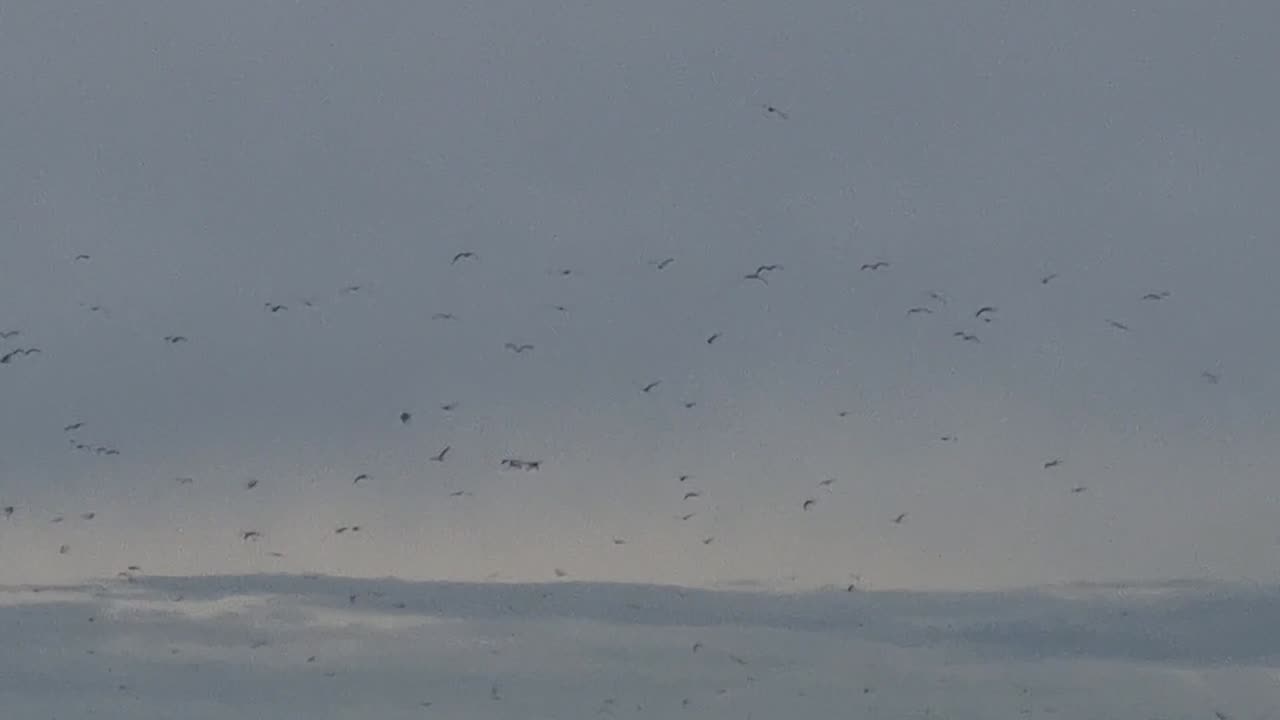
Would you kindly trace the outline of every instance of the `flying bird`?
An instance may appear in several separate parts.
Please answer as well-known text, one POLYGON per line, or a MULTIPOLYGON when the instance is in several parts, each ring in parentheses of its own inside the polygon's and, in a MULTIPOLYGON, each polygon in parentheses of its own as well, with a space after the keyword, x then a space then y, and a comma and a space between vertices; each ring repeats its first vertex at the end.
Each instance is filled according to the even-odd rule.
POLYGON ((1154 292, 1148 293, 1142 296, 1142 300, 1149 301, 1157 301, 1162 300, 1170 296, 1170 291, 1160 291, 1158 292, 1154 292))
POLYGON ((450 493, 449 497, 459 497, 470 496, 474 495, 470 492, 465 490, 453 491, 455 492, 450 493))
POLYGON ((767 285, 767 281, 763 275, 759 271, 755 272, 744 275, 744 279, 753 279, 758 280, 767 285))
POLYGON ((171 335, 163 337, 165 341, 171 344, 175 344, 188 341, 187 337, 179 335, 171 335))
POLYGON ((766 104, 761 106, 767 115, 772 115, 784 120, 789 119, 788 114, 773 105, 766 104))
POLYGON ((974 317, 983 319, 988 322, 990 322, 989 318, 982 317, 986 314, 990 314, 996 312, 997 308, 993 306, 984 306, 975 313, 974 317))
POLYGON ((261 537, 261 533, 259 531, 251 530, 249 531, 242 531, 241 534, 242 540, 247 541, 255 539, 261 537))
POLYGON ((0 357, 0 364, 11 364, 12 360, 19 356, 28 356, 32 354, 38 354, 42 352, 39 348, 17 348, 7 353, 0 357))
POLYGON ((933 310, 929 308, 921 306, 911 308, 905 313, 909 316, 916 314, 932 314, 933 310))
POLYGON ((267 302, 269 303, 265 303, 265 307, 272 313, 277 313, 284 310, 288 309, 286 305, 280 304, 276 304, 267 302))
POLYGON ((684 494, 683 500, 687 500, 701 497, 701 493, 696 491, 691 491, 684 494))
POLYGON ((1129 331, 1130 329, 1127 325, 1118 321, 1111 319, 1107 319, 1106 321, 1108 325, 1119 330, 1124 331, 1129 331))
POLYGON ((532 461, 513 458, 506 458, 501 461, 501 464, 511 469, 522 469, 528 471, 535 471, 540 469, 541 461, 532 461))
POLYGON ((451 261, 451 265, 456 263, 463 259, 472 259, 476 258, 475 253, 470 251, 464 251, 456 254, 451 261))
POLYGON ((660 261, 652 262, 658 270, 662 270, 674 262, 675 258, 669 257, 660 261))
POLYGON ((980 339, 976 335, 962 331, 957 331, 952 334, 963 341, 970 342, 981 343, 980 339))
POLYGON ((661 381, 654 381, 642 387, 642 392, 647 393, 651 392, 654 389, 661 384, 661 381))
POLYGON ((450 451, 451 447, 452 446, 446 445, 438 454, 431 457, 430 460, 437 462, 444 462, 446 454, 450 451))
POLYGON ((1073 494, 1077 494, 1085 492, 1087 490, 1087 486, 1078 486, 1072 488, 1071 491, 1073 494))
POLYGON ((1044 462, 1043 467, 1045 469, 1049 469, 1057 467, 1063 464, 1062 460, 1058 458, 1055 458, 1048 461, 1044 462))
POLYGON ((1206 370, 1207 371, 1202 371, 1201 376, 1204 380, 1210 384, 1217 384, 1220 379, 1220 375, 1206 370))
POLYGON ((400 413, 399 418, 400 422, 407 425, 411 422, 412 418, 412 413, 406 411, 400 413))
POLYGON ((1051 273, 1040 277, 1040 283, 1045 286, 1058 277, 1058 273, 1051 273))
POLYGON ((458 407, 459 403, 455 401, 447 403, 441 405, 440 408, 442 411, 449 412, 454 410, 458 407))
POLYGON ((678 476, 678 482, 683 483, 694 476, 687 474, 683 474, 678 476))
POLYGON ((5 517, 8 518, 12 516, 15 511, 15 507, 11 505, 3 507, 2 511, 5 517))
POLYGON ((768 264, 766 265, 761 265, 757 267, 756 272, 757 273, 771 272, 777 270, 783 269, 780 264, 768 264))
POLYGON ((13 337, 20 336, 23 332, 19 330, 10 330, 8 331, 0 331, 0 340, 6 340, 13 337))
POLYGON ((74 260, 79 261, 86 261, 91 259, 90 255, 81 253, 75 256, 74 260))
POLYGON ((366 473, 361 473, 354 477, 353 481, 353 485, 359 483, 360 481, 369 479, 370 475, 366 473))
POLYGON ((696 513, 688 513, 678 517, 682 521, 687 521, 698 514, 696 513))
POLYGON ((908 513, 904 512, 896 516, 892 521, 896 524, 902 524, 905 519, 908 515, 908 513))
POLYGON ((96 512, 85 512, 80 515, 81 518, 85 520, 93 520, 96 516, 96 512))
POLYGON ((820 487, 830 487, 836 482, 836 478, 829 478, 822 480, 819 484, 820 487))
POLYGON ((451 313, 445 312, 440 312, 432 314, 432 319, 439 320, 451 320, 456 319, 455 315, 451 313))
POLYGON ((65 426, 64 425, 63 432, 71 432, 80 429, 86 424, 82 421, 78 421, 65 426))
POLYGON ((891 264, 886 261, 877 261, 861 265, 860 270, 864 271, 869 270, 875 271, 889 266, 891 264))
POLYGON ((194 482, 193 478, 189 477, 179 477, 174 480, 179 484, 188 485, 194 482))
POLYGON ((561 578, 565 577, 569 574, 566 571, 560 568, 555 568, 553 571, 556 577, 561 578))
POLYGON ((706 340, 706 344, 710 345, 714 343, 720 336, 721 338, 721 333, 717 332, 709 336, 706 340))
POLYGON ((806 511, 810 509, 810 507, 816 505, 816 500, 812 499, 806 499, 802 505, 802 509, 806 511))
POLYGON ((508 349, 518 354, 535 348, 532 344, 519 344, 508 342, 504 344, 504 349, 508 349))
POLYGON ((246 489, 253 489, 259 485, 259 479, 249 479, 246 483, 246 489))

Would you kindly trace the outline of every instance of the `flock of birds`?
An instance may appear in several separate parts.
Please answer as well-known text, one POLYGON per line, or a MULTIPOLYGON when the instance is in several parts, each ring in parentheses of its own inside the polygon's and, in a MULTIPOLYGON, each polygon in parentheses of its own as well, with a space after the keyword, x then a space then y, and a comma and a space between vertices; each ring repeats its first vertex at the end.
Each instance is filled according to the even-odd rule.
MULTIPOLYGON (((0 334, 0 365, 37 361, 43 348, 21 342, 26 337, 21 329, 4 329, 0 334)), ((979 344, 982 340, 977 329, 998 322, 1000 308, 992 304, 983 304, 966 314, 974 325, 955 329, 951 335, 959 342, 979 344)), ((87 422, 76 419, 62 428, 73 451, 107 457, 121 454, 118 448, 81 440, 81 432, 87 429, 87 422)), ((780 263, 768 263, 742 269, 741 281, 768 286, 771 277, 786 270, 780 263)), ((935 315, 950 301, 943 293, 925 292, 926 302, 903 309, 907 317, 935 315)), ((493 460, 501 469, 512 471, 535 472, 543 470, 543 461, 535 457, 497 457, 493 460)), ((685 489, 694 475, 684 472, 675 478, 681 488, 679 501, 692 509, 704 495, 703 490, 685 489)), ((483 263, 481 255, 476 250, 462 250, 440 259, 452 267, 463 263, 483 263)), ((884 259, 870 259, 858 268, 863 273, 891 272, 894 264, 884 259)), ((432 463, 448 463, 453 456, 454 446, 447 443, 425 459, 432 463)), ((248 543, 264 540, 265 532, 263 528, 243 528, 237 531, 239 540, 248 543)), ((537 352, 535 343, 507 342, 502 347, 514 355, 537 352)), ((820 504, 820 494, 806 494, 795 499, 801 511, 809 512, 820 504)), ((1154 290, 1136 295, 1142 302, 1159 303, 1171 297, 1168 290, 1154 290)), ((25 509, 8 504, 0 506, 3 521, 14 522, 25 509)), ((664 271, 679 261, 676 257, 662 257, 648 262, 655 271, 664 271)), ((157 340, 172 346, 191 342, 187 335, 171 334, 160 336, 157 340)), ((388 413, 405 426, 414 422, 413 410, 392 410, 388 413)), ((335 535, 357 534, 364 530, 360 524, 343 524, 332 529, 335 535)), ((286 303, 266 302, 263 309, 270 314, 288 313, 292 307, 286 303)), ((1100 318, 1101 322, 1118 332, 1129 332, 1129 325, 1113 318, 1100 318)), ((886 516, 886 521, 895 525, 904 525, 910 513, 899 510, 886 516)), ((1043 460, 1043 470, 1059 469, 1066 462, 1063 458, 1053 457, 1043 460)), ((650 394, 661 388, 662 380, 653 380, 638 387, 641 393, 650 394)), ((788 115, 776 107, 767 105, 762 107, 768 116, 786 121, 788 115)), ((371 473, 362 472, 351 477, 351 485, 358 486, 371 480, 371 473)), ((143 569, 131 564, 120 576, 130 581, 143 569)), ((705 345, 715 345, 724 335, 717 331, 705 336, 705 345)), ((829 491, 838 480, 827 477, 816 484, 818 488, 829 491)), ((1057 272, 1038 277, 1040 285, 1048 285, 1059 278, 1057 272)), ((87 510, 75 516, 86 523, 98 517, 95 511, 87 510)), ((1220 375, 1205 370, 1201 376, 1207 383, 1218 383, 1220 375)), ((345 295, 360 293, 364 286, 350 285, 338 291, 345 295)), ((252 491, 259 486, 259 479, 250 479, 243 482, 244 491, 252 491)), ((452 313, 440 312, 430 316, 436 320, 457 320, 452 313)), ((686 521, 698 515, 695 509, 678 514, 679 520, 686 521)), ((72 551, 71 545, 63 543, 57 547, 57 554, 66 555, 72 551)), ((74 257, 76 263, 92 263, 91 255, 81 254, 74 257)), ((456 490, 449 494, 455 498, 469 497, 472 491, 456 490)), ((174 478, 179 485, 190 485, 196 481, 191 477, 174 478)), ((454 401, 439 406, 446 412, 456 409, 459 402, 454 401)), ((850 593, 860 589, 858 582, 840 586, 850 593)), ((1087 486, 1077 485, 1070 488, 1071 494, 1086 492, 1087 486)), ((564 276, 574 274, 575 270, 561 268, 553 273, 564 276)), ((957 442, 956 434, 940 436, 942 442, 957 442)), ((495 685, 490 696, 495 700, 503 699, 499 689, 495 685)), ((557 578, 567 577, 567 571, 555 567, 554 573, 557 578)), ((93 312, 107 312, 101 305, 86 306, 93 312)), ((704 545, 710 545, 716 538, 708 536, 700 538, 704 545)), ((300 305, 314 308, 315 300, 301 300, 300 305)), ((702 642, 690 645, 694 654, 702 650, 702 642)), ((626 538, 612 538, 615 545, 627 544, 626 538)), ((54 523, 64 522, 65 517, 60 514, 52 517, 54 523)), ((733 661, 745 666, 749 662, 736 656, 733 661)), ((683 401, 686 408, 694 407, 695 401, 683 401)), ((283 557, 283 552, 271 551, 272 556, 283 557)), ((348 600, 354 605, 358 598, 353 594, 348 600)), ((604 702, 611 707, 615 700, 609 698, 604 702)), ((847 416, 849 411, 839 411, 840 416, 847 416)), ((567 311, 564 306, 555 306, 558 310, 567 311)))

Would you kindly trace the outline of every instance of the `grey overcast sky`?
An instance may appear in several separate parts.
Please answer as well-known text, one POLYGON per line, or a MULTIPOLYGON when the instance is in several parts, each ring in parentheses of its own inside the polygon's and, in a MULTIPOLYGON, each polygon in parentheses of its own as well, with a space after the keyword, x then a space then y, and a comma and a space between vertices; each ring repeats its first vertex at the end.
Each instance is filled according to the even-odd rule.
POLYGON ((18 330, 0 349, 41 348, 0 365, 0 508, 0 584, 79 582, 139 566, 150 575, 309 573, 414 581, 623 582, 801 591, 822 587, 984 592, 1065 582, 1280 581, 1280 390, 1274 271, 1280 264, 1280 205, 1276 201, 1280 5, 1159 0, 1021 4, 993 0, 894 2, 336 2, 127 0, 109 3, 7 2, 0 14, 0 330, 18 330), (505 457, 542 461, 538 472, 503 469, 505 457), (743 278, 767 263, 766 283, 743 278))

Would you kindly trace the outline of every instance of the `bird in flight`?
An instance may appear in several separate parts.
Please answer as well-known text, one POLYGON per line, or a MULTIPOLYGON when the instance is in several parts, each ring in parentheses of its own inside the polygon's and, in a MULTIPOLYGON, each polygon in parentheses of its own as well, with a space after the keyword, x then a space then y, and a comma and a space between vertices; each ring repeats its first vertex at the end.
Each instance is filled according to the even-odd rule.
POLYGON ((438 454, 431 457, 430 460, 437 462, 443 462, 447 453, 450 451, 451 447, 452 446, 446 445, 438 454))
POLYGON ((0 357, 0 364, 11 364, 14 357, 21 356, 28 356, 32 354, 38 354, 43 352, 38 348, 17 348, 7 353, 0 357))
POLYGON ((246 482, 246 489, 253 489, 259 485, 259 480, 255 479, 251 479, 246 482))
POLYGON ((15 511, 15 507, 11 505, 3 507, 3 513, 6 518, 11 517, 15 511))
POLYGON ((464 251, 456 254, 451 261, 451 265, 456 263, 463 259, 472 259, 476 258, 475 253, 470 251, 464 251))
POLYGON ((654 389, 661 384, 661 380, 657 381, 654 381, 646 385, 642 388, 642 392, 647 393, 651 392, 654 389))
POLYGON ((512 342, 508 342, 504 344, 504 349, 508 349, 518 354, 535 348, 532 344, 517 344, 512 342))
POLYGON ((450 493, 449 497, 455 497, 474 496, 471 492, 465 490, 453 491, 455 492, 450 493))
POLYGON ((74 260, 79 261, 86 261, 91 259, 90 255, 81 253, 75 256, 74 260))
POLYGON ((822 480, 819 484, 820 487, 830 487, 836 482, 836 478, 829 478, 822 480))
POLYGON ((660 261, 653 261, 652 264, 654 264, 658 270, 662 270, 669 266, 670 264, 674 262, 675 258, 671 257, 668 257, 660 261))
POLYGON ((811 507, 817 504, 815 499, 806 499, 802 504, 802 509, 806 511, 811 507))
POLYGON ((1108 325, 1119 330, 1124 331, 1128 331, 1131 329, 1127 325, 1118 321, 1111 319, 1107 319, 1106 321, 1108 325))
POLYGON ((432 319, 439 320, 451 320, 456 319, 455 315, 451 313, 443 312, 439 312, 432 315, 432 319))
POLYGON ((701 497, 701 493, 696 491, 691 491, 684 494, 683 500, 687 500, 701 497))
POLYGON ((247 541, 255 539, 261 537, 261 532, 254 530, 248 531, 242 531, 241 536, 243 541, 247 541))
POLYGON ((961 331, 957 331, 952 334, 963 341, 970 342, 981 343, 980 339, 974 334, 961 331))
POLYGON ((782 266, 779 264, 767 264, 758 266, 755 272, 758 273, 770 272, 782 269, 782 266))
POLYGON ((1220 375, 1206 370, 1207 371, 1202 371, 1201 376, 1204 380, 1210 384, 1217 384, 1220 379, 1220 375))
POLYGON ((1165 299, 1170 296, 1170 291, 1159 291, 1148 293, 1142 296, 1142 299, 1146 301, 1157 301, 1165 299))
POLYGON ((1045 286, 1058 277, 1058 273, 1051 273, 1040 277, 1040 283, 1045 286))
POLYGON ((696 513, 688 513, 678 517, 682 521, 687 521, 698 514, 696 513))
POLYGON ((440 406, 441 411, 450 412, 454 410, 458 407, 459 403, 455 401, 453 402, 445 403, 440 406))
POLYGON ((906 517, 907 517, 908 513, 904 512, 896 516, 892 521, 896 524, 902 524, 906 517))
POLYGON ((400 422, 407 425, 411 422, 412 418, 412 413, 405 411, 400 413, 399 418, 400 422))
POLYGON ((789 119, 789 115, 775 106, 768 104, 764 104, 762 107, 768 115, 772 115, 784 120, 789 119))
POLYGON ((514 458, 506 458, 501 461, 501 464, 511 469, 522 469, 528 471, 535 471, 540 469, 541 461, 533 461, 514 458))
POLYGON ((4 340, 21 335, 22 331, 18 330, 9 330, 7 331, 0 331, 0 340, 4 340))
POLYGON ((1072 494, 1079 494, 1084 492, 1087 490, 1087 486, 1076 486, 1071 489, 1072 494))
POLYGON ((744 279, 753 279, 758 280, 763 283, 767 285, 767 281, 763 275, 758 271, 744 275, 744 279))
POLYGON ((975 313, 974 317, 983 319, 989 323, 991 319, 983 316, 994 313, 998 309, 993 306, 984 306, 975 313))
POLYGON ((265 303, 265 307, 272 313, 277 313, 288 309, 286 305, 280 304, 271 303, 267 302, 269 303, 265 303))
POLYGON ((188 341, 187 337, 179 335, 171 335, 163 337, 165 341, 171 344, 175 344, 188 341))
POLYGON ((1043 467, 1045 469, 1049 469, 1057 467, 1062 465, 1063 461, 1059 458, 1055 458, 1048 461, 1044 462, 1043 467))
POLYGON ((693 476, 689 474, 683 474, 678 476, 678 482, 682 483, 687 481, 687 480, 692 478, 693 476))
POLYGON ((875 271, 889 266, 891 264, 886 261, 877 261, 861 265, 860 270, 864 271, 869 270, 875 271))
POLYGON ((921 306, 917 306, 909 309, 906 314, 909 316, 916 314, 932 314, 933 310, 929 308, 921 306))
POLYGON ((369 479, 370 475, 366 473, 361 473, 354 477, 353 481, 353 485, 358 484, 360 481, 369 479))
POLYGON ((96 512, 85 512, 80 515, 81 518, 85 520, 93 520, 96 516, 96 512))
POLYGON ((717 339, 721 337, 721 333, 717 332, 709 336, 706 340, 706 344, 710 345, 714 343, 717 339))
POLYGON ((82 421, 78 421, 67 425, 63 427, 64 432, 71 432, 80 429, 86 424, 82 421))

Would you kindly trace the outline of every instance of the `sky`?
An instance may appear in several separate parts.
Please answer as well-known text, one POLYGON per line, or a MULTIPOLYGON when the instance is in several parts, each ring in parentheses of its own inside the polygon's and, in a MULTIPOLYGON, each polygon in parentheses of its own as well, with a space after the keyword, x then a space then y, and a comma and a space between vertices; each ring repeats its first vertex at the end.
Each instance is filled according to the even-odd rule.
MULTIPOLYGON (((768 595, 842 591, 851 583, 890 608, 908 593, 988 593, 993 602, 1043 588, 1198 581, 1227 597, 1280 585, 1277 340, 1271 332, 1280 211, 1270 192, 1280 156, 1272 81, 1280 7, 1144 0, 1018 7, 1004 2, 592 3, 225 2, 206 6, 131 0, 112 4, 9 2, 0 18, 0 324, 0 355, 37 346, 0 366, 0 508, 0 582, 25 598, 33 585, 123 587, 121 578, 322 577, 374 581, 487 583, 670 586, 768 595), (536 472, 502 467, 508 457, 541 461, 536 472)), ((1127 659, 1162 678, 1162 657, 1127 659)), ((29 687, 0 683, 0 696, 28 698, 29 687)))

